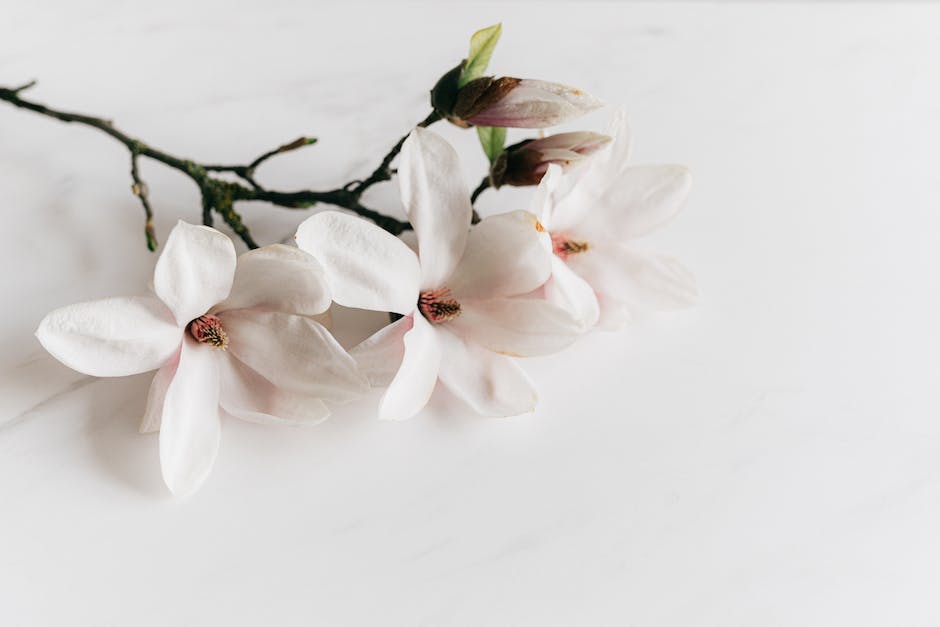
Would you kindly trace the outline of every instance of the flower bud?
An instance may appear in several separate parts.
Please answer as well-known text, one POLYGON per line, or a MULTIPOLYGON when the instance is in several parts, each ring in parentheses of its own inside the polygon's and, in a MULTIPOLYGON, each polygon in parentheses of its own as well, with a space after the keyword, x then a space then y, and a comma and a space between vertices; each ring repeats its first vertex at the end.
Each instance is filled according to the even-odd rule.
POLYGON ((447 116, 457 124, 465 126, 471 125, 522 128, 542 128, 556 125, 573 119, 602 106, 602 102, 583 91, 555 83, 528 79, 483 77, 470 82, 457 92, 452 113, 447 116))
POLYGON ((538 185, 550 164, 557 164, 565 171, 577 166, 589 156, 604 147, 611 141, 610 137, 592 132, 583 131, 558 134, 535 140, 526 140, 506 148, 493 164, 491 171, 491 183, 497 188, 503 185, 521 186, 538 185))
MULTIPOLYGON (((441 77, 431 91, 431 104, 435 111, 445 118, 457 123, 453 118, 453 114, 459 89, 459 80, 464 67, 465 62, 463 61, 450 70, 441 77)), ((458 124, 462 126, 468 126, 465 124, 458 124)))

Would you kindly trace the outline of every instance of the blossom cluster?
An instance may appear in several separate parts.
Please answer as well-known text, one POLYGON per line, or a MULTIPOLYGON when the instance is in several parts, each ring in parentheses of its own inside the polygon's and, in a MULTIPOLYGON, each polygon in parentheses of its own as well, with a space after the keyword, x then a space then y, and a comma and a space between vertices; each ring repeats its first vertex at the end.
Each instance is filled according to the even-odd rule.
MULTIPOLYGON (((107 299, 68 306, 50 313, 39 325, 37 338, 52 355, 71 368, 97 377, 124 376, 155 370, 141 426, 142 432, 159 431, 160 461, 165 483, 175 495, 191 494, 205 481, 218 452, 222 416, 273 424, 314 424, 328 417, 331 405, 355 399, 374 387, 386 387, 376 412, 382 420, 404 420, 421 413, 440 384, 481 416, 515 416, 535 409, 536 389, 519 364, 519 358, 557 353, 591 330, 622 328, 635 306, 678 307, 694 301, 696 291, 690 273, 672 258, 642 251, 630 243, 676 216, 690 188, 690 176, 683 166, 628 166, 629 137, 624 114, 616 113, 608 133, 564 133, 524 142, 492 153, 490 183, 534 186, 529 209, 492 214, 477 222, 457 153, 439 134, 415 127, 402 146, 397 170, 401 200, 414 236, 407 241, 360 217, 328 210, 307 218, 296 230, 295 246, 276 244, 237 254, 231 239, 213 228, 178 222, 155 265, 152 295, 107 299), (395 320, 348 351, 330 333, 332 304, 390 313, 395 320)), ((434 96, 445 117, 460 125, 545 127, 596 108, 597 100, 579 91, 538 81, 459 77, 441 78, 434 96), (459 85, 448 101, 447 81, 459 85)), ((481 53, 477 52, 457 68, 464 72, 481 53)))

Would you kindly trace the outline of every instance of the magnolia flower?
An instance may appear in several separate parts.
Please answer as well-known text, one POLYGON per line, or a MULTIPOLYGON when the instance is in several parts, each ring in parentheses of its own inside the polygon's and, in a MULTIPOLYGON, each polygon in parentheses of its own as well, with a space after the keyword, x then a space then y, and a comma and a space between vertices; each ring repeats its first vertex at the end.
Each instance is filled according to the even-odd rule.
POLYGON ((489 126, 523 128, 543 128, 563 123, 603 106, 602 102, 582 90, 555 83, 537 80, 506 77, 499 78, 483 77, 470 82, 457 92, 452 111, 446 112, 452 121, 461 125, 489 126))
POLYGON ((641 251, 630 245, 631 241, 656 229, 678 213, 691 187, 691 176, 686 168, 676 165, 627 167, 630 141, 624 114, 619 112, 612 123, 610 133, 614 138, 608 149, 593 156, 585 166, 574 173, 563 176, 561 168, 551 165, 534 197, 531 208, 548 234, 552 253, 552 277, 544 287, 548 300, 572 311, 586 328, 596 323, 604 329, 618 328, 628 321, 631 307, 677 308, 692 304, 697 298, 694 276, 676 260, 667 256, 641 251))
POLYGON ((407 419, 425 407, 438 380, 481 415, 506 416, 532 411, 537 400, 531 382, 510 356, 540 355, 557 351, 574 340, 579 329, 568 313, 542 299, 515 298, 537 289, 549 276, 550 264, 540 242, 534 216, 522 210, 486 218, 470 230, 472 210, 456 153, 440 136, 418 127, 403 144, 399 173, 402 201, 418 240, 418 254, 397 238, 366 221, 336 212, 323 212, 304 221, 295 237, 300 248, 314 254, 323 266, 336 303, 350 307, 398 313, 404 317, 378 332, 352 352, 376 383, 385 383, 381 371, 390 369, 394 374, 378 410, 381 419, 407 419))
POLYGON ((586 161, 588 157, 608 144, 612 138, 597 133, 583 131, 557 134, 534 140, 525 140, 505 149, 494 162, 491 171, 491 179, 493 186, 497 188, 503 185, 521 186, 538 185, 551 164, 559 165, 563 171, 568 171, 586 161))
POLYGON ((310 256, 294 248, 276 244, 236 256, 232 241, 214 229, 179 222, 171 233, 154 271, 154 296, 111 298, 64 307, 47 315, 36 332, 40 342, 57 360, 82 373, 104 377, 132 375, 156 369, 140 431, 160 430, 160 462, 165 483, 175 495, 194 493, 208 475, 219 448, 220 411, 248 421, 286 424, 317 423, 330 414, 324 400, 344 402, 368 388, 354 361, 320 323, 308 317, 324 313, 332 302, 320 267, 310 256))

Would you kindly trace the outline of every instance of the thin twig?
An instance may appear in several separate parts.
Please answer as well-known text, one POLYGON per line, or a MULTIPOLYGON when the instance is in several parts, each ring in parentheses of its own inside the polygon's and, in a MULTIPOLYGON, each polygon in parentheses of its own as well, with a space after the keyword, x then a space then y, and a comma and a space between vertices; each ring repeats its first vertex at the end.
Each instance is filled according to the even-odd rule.
POLYGON ((153 222, 153 212, 148 199, 148 187, 139 175, 138 158, 138 153, 131 151, 131 175, 133 182, 132 191, 140 200, 145 213, 145 238, 148 249, 152 252, 156 250, 158 246, 158 242, 155 234, 153 222))
POLYGON ((254 178, 254 174, 257 168, 265 161, 274 156, 301 148, 316 143, 318 139, 304 136, 278 147, 263 154, 247 165, 204 165, 203 167, 206 171, 225 172, 232 172, 247 182, 253 187, 257 189, 261 189, 261 187, 254 178))
MULTIPOLYGON (((404 135, 385 156, 380 164, 373 172, 370 176, 352 186, 351 191, 358 196, 361 196, 364 191, 374 184, 391 179, 392 173, 391 164, 395 157, 399 154, 404 143, 410 133, 404 135)), ((415 126, 424 128, 440 120, 441 116, 435 111, 433 111, 422 121, 415 126)))
MULTIPOLYGON (((481 182, 471 194, 471 205, 475 204, 479 196, 487 189, 491 187, 490 177, 488 176, 483 178, 481 182)), ((472 224, 476 224, 480 222, 480 217, 475 208, 474 207, 472 215, 472 224)))
MULTIPOLYGON (((234 205, 240 201, 264 201, 284 208, 305 209, 319 203, 329 204, 347 209, 374 222, 395 236, 412 227, 407 221, 401 221, 364 206, 360 201, 362 195, 372 185, 389 180, 392 175, 391 163, 400 151, 407 135, 401 139, 383 159, 378 168, 366 179, 349 183, 339 188, 325 191, 303 190, 288 192, 266 189, 254 180, 254 170, 270 157, 314 143, 312 138, 303 137, 265 153, 246 165, 206 165, 161 151, 117 129, 109 120, 83 114, 56 110, 39 103, 21 98, 19 94, 34 85, 36 81, 14 88, 0 87, 0 99, 20 108, 68 123, 73 123, 94 128, 110 136, 125 146, 132 154, 132 178, 141 191, 146 192, 146 186, 139 179, 138 158, 142 156, 155 160, 188 176, 199 188, 202 199, 202 223, 211 225, 213 212, 217 213, 250 249, 258 246, 234 205), (231 172, 243 180, 247 185, 214 177, 211 172, 231 172)), ((138 194, 147 214, 148 233, 152 232, 152 210, 145 195, 138 194)), ((428 126, 441 118, 433 112, 417 126, 428 126)), ((148 236, 148 247, 156 245, 156 238, 148 236)))

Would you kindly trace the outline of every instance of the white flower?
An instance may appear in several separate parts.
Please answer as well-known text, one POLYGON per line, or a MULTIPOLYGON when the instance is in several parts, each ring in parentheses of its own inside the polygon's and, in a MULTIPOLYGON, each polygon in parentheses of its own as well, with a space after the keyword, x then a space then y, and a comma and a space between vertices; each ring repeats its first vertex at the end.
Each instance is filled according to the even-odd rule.
POLYGON ((631 307, 677 308, 696 302, 697 294, 694 278, 678 261, 668 256, 641 251, 631 246, 630 241, 652 231, 675 216, 681 208, 691 186, 691 176, 686 168, 676 165, 628 167, 629 138, 624 113, 618 112, 608 132, 615 138, 608 148, 597 153, 579 170, 563 176, 559 166, 550 166, 533 199, 531 208, 550 235, 550 247, 553 251, 551 279, 545 285, 546 298, 576 315, 586 329, 596 324, 605 329, 619 328, 629 319, 631 307))
POLYGON ((380 405, 380 419, 407 419, 425 407, 438 380, 481 415, 513 416, 533 409, 537 399, 530 380, 508 355, 523 356, 554 353, 575 339, 578 327, 567 313, 543 300, 515 297, 535 290, 549 276, 550 264, 540 242, 534 216, 522 210, 487 218, 470 230, 471 207, 456 153, 443 139, 428 130, 416 129, 403 145, 399 172, 402 200, 418 241, 418 255, 399 239, 363 220, 336 212, 325 212, 311 217, 300 226, 296 236, 298 245, 321 261, 336 303, 357 308, 398 313, 405 317, 379 331, 353 352, 365 369, 378 380, 381 367, 397 369, 380 405))
POLYGON ((330 414, 323 401, 346 401, 368 388, 354 361, 321 324, 309 317, 325 312, 331 302, 319 264, 304 252, 282 245, 267 246, 236 257, 232 241, 214 229, 179 222, 171 233, 154 271, 154 296, 112 298, 68 306, 50 313, 40 324, 36 337, 55 358, 73 369, 95 376, 124 376, 155 370, 141 431, 160 429, 160 458, 164 480, 174 495, 192 494, 205 479, 216 457, 220 435, 220 410, 244 420, 285 424, 316 423, 330 414))

